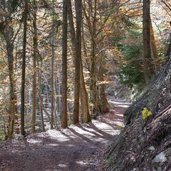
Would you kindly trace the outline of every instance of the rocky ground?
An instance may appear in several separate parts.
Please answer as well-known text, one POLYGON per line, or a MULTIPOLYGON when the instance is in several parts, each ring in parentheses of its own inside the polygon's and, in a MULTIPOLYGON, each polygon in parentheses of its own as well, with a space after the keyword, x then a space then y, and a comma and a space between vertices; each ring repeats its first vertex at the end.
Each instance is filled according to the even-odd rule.
POLYGON ((100 116, 95 120, 92 121, 92 123, 79 125, 75 126, 71 125, 67 129, 63 130, 49 130, 43 133, 39 133, 29 136, 24 140, 15 139, 11 141, 4 141, 0 143, 0 171, 99 171, 103 170, 103 155, 107 146, 113 141, 114 135, 118 135, 123 127, 123 113, 128 105, 117 102, 114 104, 115 108, 108 113, 100 116))

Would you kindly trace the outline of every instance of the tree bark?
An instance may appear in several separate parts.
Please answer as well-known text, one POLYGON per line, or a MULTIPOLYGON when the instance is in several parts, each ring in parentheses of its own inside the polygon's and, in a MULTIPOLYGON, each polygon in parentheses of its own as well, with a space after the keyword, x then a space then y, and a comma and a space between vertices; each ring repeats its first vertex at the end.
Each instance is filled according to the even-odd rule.
POLYGON ((14 127, 15 119, 17 119, 17 117, 15 116, 17 113, 17 103, 16 88, 15 84, 14 67, 14 63, 13 48, 12 37, 10 37, 10 35, 12 36, 13 34, 13 29, 11 27, 7 26, 6 27, 4 32, 4 36, 6 41, 6 45, 8 60, 8 70, 9 74, 10 88, 10 98, 9 113, 9 117, 8 134, 8 138, 12 138, 13 136, 14 131, 14 127))
POLYGON ((143 58, 144 66, 143 65, 144 73, 144 77, 146 84, 148 84, 150 80, 151 75, 154 73, 154 69, 152 60, 151 55, 151 51, 150 30, 150 0, 143 0, 143 44, 144 60, 143 58))
POLYGON ((91 114, 94 119, 98 114, 99 112, 98 104, 98 100, 97 83, 97 79, 96 72, 97 74, 96 61, 97 63, 96 54, 96 36, 97 30, 96 26, 97 16, 97 0, 94 0, 94 7, 93 9, 92 4, 93 3, 89 2, 89 6, 90 10, 89 13, 92 13, 92 15, 90 14, 88 15, 92 16, 92 24, 91 28, 89 28, 90 33, 91 37, 91 60, 90 77, 90 97, 92 105, 91 114))
POLYGON ((26 48, 27 32, 27 21, 28 5, 27 0, 24 1, 25 5, 24 8, 24 12, 23 16, 24 20, 23 37, 23 47, 22 62, 22 73, 21 88, 21 133, 24 137, 25 135, 25 127, 24 129, 25 124, 24 120, 25 110, 25 78, 26 62, 26 48))
POLYGON ((74 91, 74 101, 73 118, 73 124, 75 124, 79 123, 79 104, 80 88, 80 70, 81 54, 81 34, 82 18, 82 0, 77 0, 75 1, 76 17, 76 51, 75 68, 75 74, 74 91))
MULTIPOLYGON (((91 118, 89 113, 88 96, 87 91, 85 85, 83 71, 82 59, 80 59, 80 96, 81 104, 81 108, 80 113, 81 111, 81 116, 83 116, 82 120, 83 122, 87 122, 91 121, 91 118)), ((71 0, 68 0, 68 15, 70 28, 70 32, 72 45, 72 49, 74 65, 77 65, 75 64, 76 56, 76 49, 77 51, 76 44, 76 38, 74 25, 73 18, 73 14, 72 9, 71 0)))
POLYGON ((89 113, 89 107, 88 100, 88 96, 84 80, 83 69, 82 61, 81 60, 80 67, 80 95, 81 103, 81 107, 82 121, 86 123, 90 122, 91 121, 91 117, 89 113))
MULTIPOLYGON (((9 114, 7 136, 6 138, 12 138, 14 133, 15 124, 15 120, 16 122, 18 121, 17 112, 17 101, 15 77, 14 64, 14 54, 13 56, 14 50, 14 31, 12 25, 9 23, 12 23, 12 18, 11 16, 13 11, 11 9, 11 4, 6 4, 5 0, 1 2, 1 7, 5 7, 3 8, 8 11, 9 16, 7 16, 3 17, 4 21, 1 22, 1 32, 3 35, 6 43, 7 59, 8 68, 9 84, 9 114)), ((16 133, 18 133, 18 131, 16 128, 16 133)))
POLYGON ((38 45, 37 38, 37 8, 36 1, 34 0, 33 5, 34 5, 34 9, 33 24, 34 33, 33 40, 33 50, 34 48, 33 57, 33 84, 32 97, 33 95, 32 100, 33 98, 32 103, 33 107, 32 120, 32 130, 33 134, 35 132, 36 120, 36 100, 37 92, 36 88, 37 90, 36 84, 37 80, 36 76, 37 72, 36 66, 37 58, 38 45))
POLYGON ((110 106, 107 100, 105 92, 105 83, 103 83, 104 79, 103 77, 104 69, 103 62, 102 62, 99 68, 99 80, 100 82, 99 87, 99 91, 100 101, 99 106, 100 104, 99 108, 100 106, 100 112, 103 113, 109 112, 110 106))
POLYGON ((61 119, 61 126, 62 128, 66 128, 68 126, 67 109, 67 0, 63 0, 63 25, 62 30, 63 28, 62 39, 62 102, 61 119))
POLYGON ((43 101, 42 92, 43 94, 42 89, 42 61, 40 61, 40 65, 38 66, 40 66, 38 74, 39 89, 39 100, 40 104, 39 104, 41 119, 41 123, 42 131, 45 131, 44 121, 43 108, 43 101))
MULTIPOLYGON (((54 35, 55 37, 54 31, 55 27, 54 29, 54 10, 53 8, 52 21, 52 38, 51 38, 52 40, 51 45, 52 43, 51 47, 52 45, 52 52, 51 67, 51 129, 55 128, 54 127, 54 58, 55 54, 54 43, 54 35)), ((54 9, 54 0, 52 1, 53 7, 54 9)))

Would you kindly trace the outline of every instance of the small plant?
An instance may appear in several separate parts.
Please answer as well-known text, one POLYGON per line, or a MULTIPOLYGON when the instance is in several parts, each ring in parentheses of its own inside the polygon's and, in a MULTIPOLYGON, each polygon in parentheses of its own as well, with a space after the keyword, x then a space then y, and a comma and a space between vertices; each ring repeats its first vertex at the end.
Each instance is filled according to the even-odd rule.
POLYGON ((145 120, 152 115, 152 112, 145 107, 144 107, 142 111, 142 119, 145 120))

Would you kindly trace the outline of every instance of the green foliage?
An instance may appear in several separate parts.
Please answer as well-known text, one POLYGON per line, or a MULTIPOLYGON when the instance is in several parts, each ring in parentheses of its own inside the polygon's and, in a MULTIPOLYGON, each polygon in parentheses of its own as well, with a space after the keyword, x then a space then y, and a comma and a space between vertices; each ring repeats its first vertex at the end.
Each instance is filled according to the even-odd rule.
POLYGON ((142 33, 138 30, 131 30, 129 31, 128 31, 127 35, 125 38, 124 43, 123 41, 118 47, 123 56, 123 63, 124 64, 120 65, 119 74, 120 79, 123 84, 127 85, 132 88, 136 86, 136 88, 141 89, 144 85, 144 77, 142 65, 142 56, 143 52, 142 37, 142 33))
POLYGON ((15 12, 16 11, 18 6, 19 6, 19 1, 17 0, 13 0, 11 3, 11 13, 15 12))
POLYGON ((144 80, 143 76, 143 72, 137 67, 139 66, 124 65, 120 67, 119 75, 121 82, 122 83, 126 85, 127 85, 132 88, 133 86, 138 85, 140 88, 142 85, 144 80))
POLYGON ((121 48, 121 51, 124 57, 124 60, 128 61, 129 63, 137 60, 137 59, 139 60, 141 56, 142 52, 142 45, 140 44, 141 45, 135 44, 125 44, 127 45, 123 45, 121 48), (134 61, 129 61, 132 60, 134 61))
POLYGON ((115 46, 116 45, 118 46, 123 45, 119 42, 121 41, 125 38, 122 36, 114 36, 109 39, 109 40, 111 44, 115 46))
POLYGON ((145 120, 152 115, 152 112, 145 107, 144 107, 142 111, 142 119, 145 120))
POLYGON ((104 163, 106 168, 110 166, 113 160, 113 157, 111 156, 105 160, 104 163))

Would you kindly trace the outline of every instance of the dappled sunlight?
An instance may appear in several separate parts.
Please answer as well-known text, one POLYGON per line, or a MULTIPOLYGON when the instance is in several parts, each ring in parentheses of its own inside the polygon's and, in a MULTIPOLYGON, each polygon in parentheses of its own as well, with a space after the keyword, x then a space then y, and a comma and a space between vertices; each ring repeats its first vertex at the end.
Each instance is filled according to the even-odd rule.
POLYGON ((113 128, 113 127, 108 124, 103 122, 99 122, 98 120, 93 120, 92 122, 97 129, 102 130, 104 130, 102 131, 110 135, 116 135, 120 133, 120 130, 117 130, 113 128))
POLYGON ((65 164, 59 164, 57 165, 61 168, 67 168, 67 165, 65 164))
POLYGON ((55 147, 60 145, 56 143, 49 143, 48 146, 55 147))
MULTIPOLYGON (((105 148, 113 140, 113 136, 119 135, 123 126, 123 115, 120 108, 116 108, 105 114, 97 116, 97 120, 92 120, 92 122, 83 124, 71 125, 65 129, 57 129, 48 130, 45 132, 33 134, 22 140, 15 140, 8 149, 8 154, 12 155, 12 162, 16 164, 18 160, 28 161, 24 164, 27 169, 31 165, 38 170, 55 171, 57 170, 62 171, 69 171, 73 166, 73 170, 77 171, 77 167, 80 170, 85 170, 89 167, 91 171, 98 166, 105 148), (39 157, 39 161, 35 160, 39 157), (49 166, 44 168, 43 166, 49 166)), ((14 164, 8 164, 12 167, 14 164)), ((6 149, 2 153, 6 153, 6 149)), ((18 165, 15 164, 17 168, 18 165)))
POLYGON ((61 134, 61 132, 57 130, 48 130, 47 133, 49 137, 50 138, 56 140, 56 139, 60 142, 64 142, 69 140, 69 138, 63 134, 61 134))
POLYGON ((81 165, 85 165, 89 164, 88 161, 82 160, 84 161, 76 161, 77 164, 81 165))
POLYGON ((132 104, 127 102, 121 101, 109 100, 108 102, 116 107, 128 108, 128 107, 132 104))
POLYGON ((87 137, 92 137, 95 135, 92 133, 84 130, 79 127, 75 126, 71 126, 68 128, 72 128, 73 129, 78 133, 87 137))
POLYGON ((123 114, 118 113, 114 114, 121 117, 123 117, 123 114))
POLYGON ((28 139, 27 142, 31 144, 38 144, 42 143, 42 140, 40 139, 36 139, 30 138, 32 139, 28 139))

